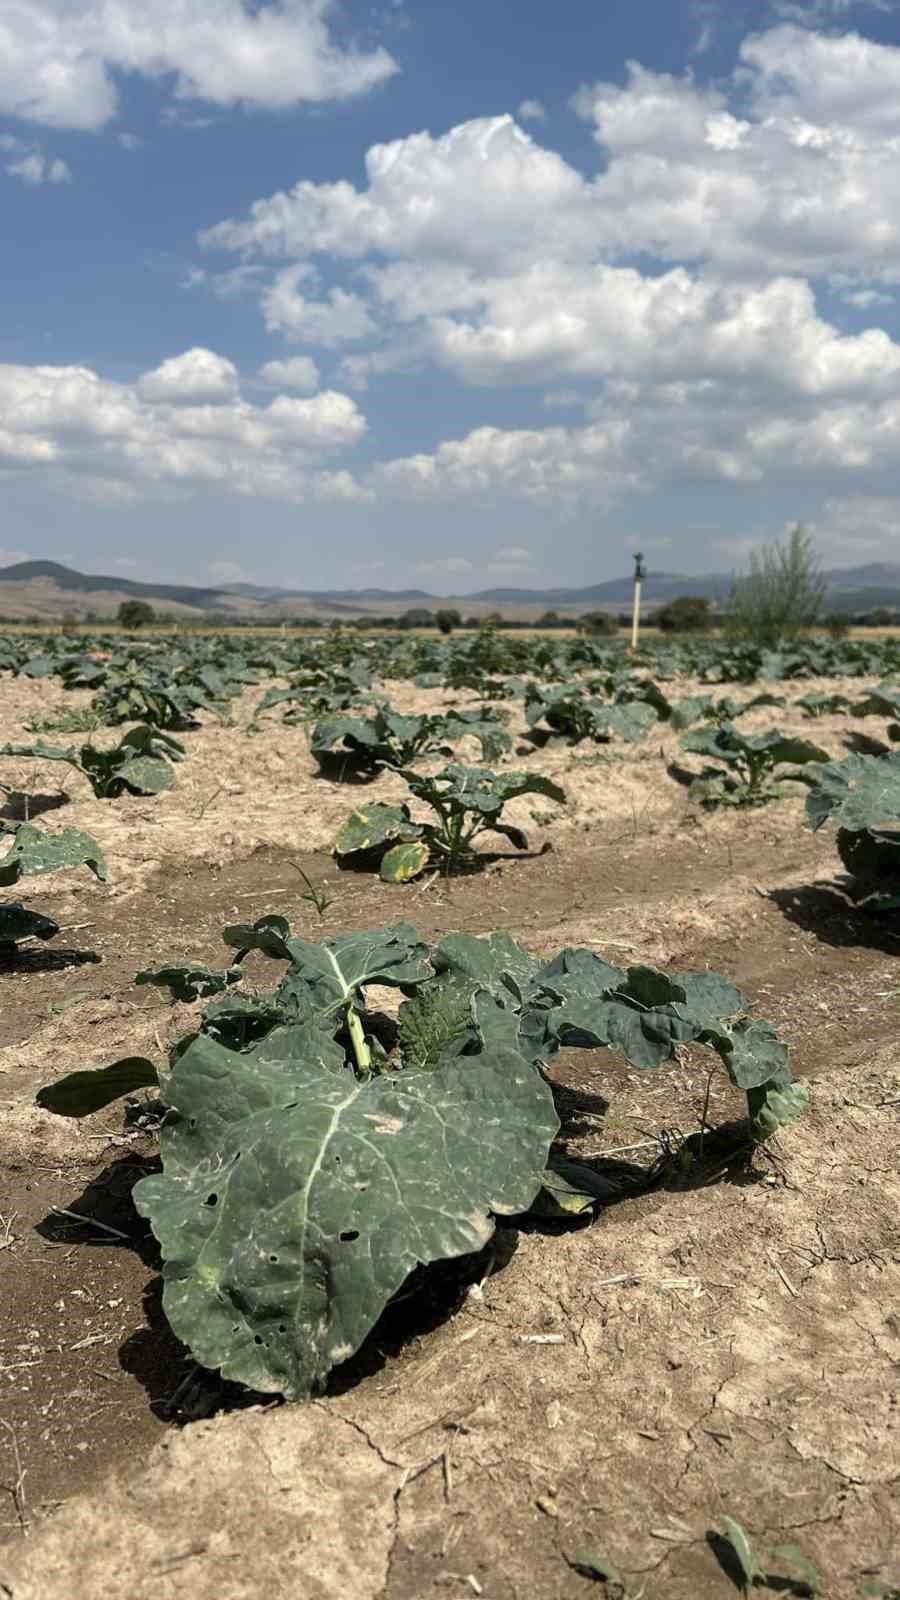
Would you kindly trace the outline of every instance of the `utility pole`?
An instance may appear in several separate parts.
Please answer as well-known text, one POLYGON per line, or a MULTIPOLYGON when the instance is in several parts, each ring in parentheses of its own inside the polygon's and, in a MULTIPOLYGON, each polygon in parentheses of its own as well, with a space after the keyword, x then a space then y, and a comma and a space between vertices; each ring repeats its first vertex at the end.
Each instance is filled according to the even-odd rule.
POLYGON ((646 573, 644 566, 642 553, 637 553, 634 557, 635 566, 634 579, 634 589, 631 644, 632 649, 636 649, 638 645, 640 618, 641 585, 646 573))

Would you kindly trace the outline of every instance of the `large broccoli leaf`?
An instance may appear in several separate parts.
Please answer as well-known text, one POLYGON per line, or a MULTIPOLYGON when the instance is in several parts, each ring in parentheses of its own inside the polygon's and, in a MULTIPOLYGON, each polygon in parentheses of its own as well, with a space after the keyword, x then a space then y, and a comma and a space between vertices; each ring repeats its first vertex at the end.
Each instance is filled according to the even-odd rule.
POLYGON ((102 882, 106 879, 106 863, 100 847, 90 835, 74 828, 67 828, 56 834, 49 833, 34 824, 25 823, 18 828, 11 848, 0 862, 0 885, 7 886, 28 875, 38 875, 85 864, 102 882))
POLYGON ((855 831, 900 821, 900 750, 883 756, 852 755, 840 762, 830 762, 821 768, 816 785, 806 798, 806 813, 813 830, 817 830, 828 820, 833 820, 842 828, 855 831))
POLYGON ((167 1095, 173 1110, 161 1133, 163 1172, 136 1185, 134 1199, 161 1244, 164 1260, 164 1308, 173 1328, 199 1362, 262 1391, 300 1397, 321 1386, 331 1368, 355 1352, 414 1266, 479 1250, 493 1234, 493 1217, 527 1210, 541 1185, 551 1140, 559 1127, 549 1090, 536 1071, 513 1051, 498 1049, 427 1073, 391 1074, 359 1081, 349 1073, 328 1073, 301 1048, 297 1029, 293 1059, 269 1059, 266 1040, 250 1054, 236 1055, 200 1035, 175 1065, 167 1095))

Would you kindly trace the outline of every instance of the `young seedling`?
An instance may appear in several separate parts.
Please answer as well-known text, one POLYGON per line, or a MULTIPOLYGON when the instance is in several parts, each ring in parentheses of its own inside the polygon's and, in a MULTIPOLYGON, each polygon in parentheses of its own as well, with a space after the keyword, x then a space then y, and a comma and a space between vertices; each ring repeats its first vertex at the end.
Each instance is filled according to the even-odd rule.
POLYGON ((333 901, 333 897, 328 896, 325 891, 315 886, 301 866, 293 861, 289 863, 299 875, 303 881, 305 888, 301 893, 300 898, 304 901, 312 905, 319 916, 323 918, 333 901))

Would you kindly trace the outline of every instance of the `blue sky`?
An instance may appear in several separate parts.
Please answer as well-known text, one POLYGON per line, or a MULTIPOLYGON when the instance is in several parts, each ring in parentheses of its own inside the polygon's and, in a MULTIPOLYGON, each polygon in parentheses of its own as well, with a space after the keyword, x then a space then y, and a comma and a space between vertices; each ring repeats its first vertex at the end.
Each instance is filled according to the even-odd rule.
POLYGON ((325 0, 0 0, 0 173, 3 318, 0 330, 1 563, 29 554, 130 576, 225 582, 243 577, 310 587, 427 587, 437 592, 591 582, 625 571, 638 544, 658 571, 731 570, 796 519, 812 527, 828 565, 900 558, 900 13, 890 1, 686 0, 500 5, 331 4, 325 0))

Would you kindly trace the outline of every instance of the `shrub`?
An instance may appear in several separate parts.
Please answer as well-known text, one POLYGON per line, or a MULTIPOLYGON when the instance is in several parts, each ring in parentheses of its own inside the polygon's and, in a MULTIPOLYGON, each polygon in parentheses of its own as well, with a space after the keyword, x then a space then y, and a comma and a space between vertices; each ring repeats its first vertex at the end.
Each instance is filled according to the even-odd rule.
POLYGON ((579 631, 583 631, 595 637, 617 637, 619 632, 619 624, 615 616, 605 611, 597 611, 583 614, 577 624, 579 631))
POLYGON ((657 611, 652 620, 662 631, 669 632, 702 631, 711 626, 710 603, 707 598, 699 596, 681 596, 671 601, 657 611))
POLYGON ((798 524, 793 527, 786 543, 763 547, 760 552, 751 554, 749 574, 734 578, 725 617, 727 631, 732 638, 748 640, 756 644, 772 648, 818 622, 822 613, 827 584, 816 559, 811 536, 798 524))
POLYGON ((122 602, 118 608, 117 619, 120 626, 131 629, 135 629, 154 623, 156 616, 153 606, 145 601, 134 599, 122 602))

